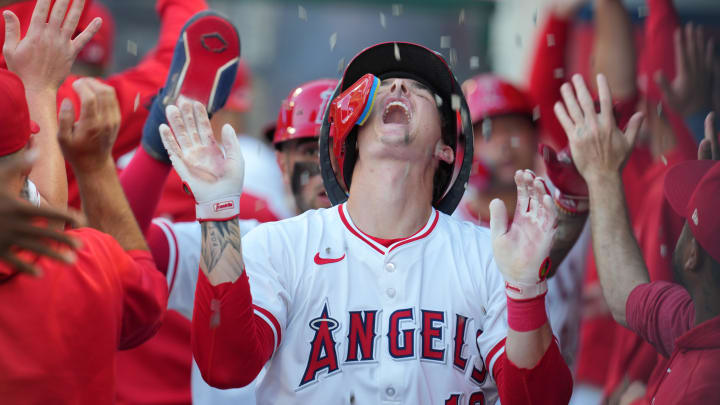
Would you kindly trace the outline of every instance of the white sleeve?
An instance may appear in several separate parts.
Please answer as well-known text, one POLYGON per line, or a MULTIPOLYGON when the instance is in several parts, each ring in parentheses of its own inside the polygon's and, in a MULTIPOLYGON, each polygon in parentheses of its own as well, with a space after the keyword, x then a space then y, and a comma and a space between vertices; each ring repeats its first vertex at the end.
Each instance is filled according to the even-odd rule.
POLYGON ((505 340, 508 328, 507 323, 507 300, 502 276, 493 259, 486 273, 486 303, 484 307, 486 312, 482 322, 481 328, 483 332, 477 337, 477 344, 480 352, 493 379, 495 374, 495 365, 497 361, 505 351, 505 340))
MULTIPOLYGON (((202 233, 200 222, 170 222, 164 219, 156 218, 152 222, 159 227, 165 235, 169 245, 168 268, 166 272, 169 291, 168 309, 176 310, 189 320, 192 320, 195 292, 199 271, 201 253, 202 233)), ((259 223, 254 220, 239 220, 241 235, 243 235, 259 223)))
POLYGON ((482 258, 479 271, 482 277, 480 286, 482 290, 480 295, 483 300, 483 308, 480 320, 480 327, 482 331, 476 339, 479 351, 491 376, 494 380, 496 362, 505 351, 505 340, 508 328, 507 319, 507 301, 503 278, 496 264, 493 254, 488 230, 482 229, 479 248, 482 258))
POLYGON ((293 246, 277 223, 267 223, 259 226, 243 238, 242 245, 244 263, 250 286, 255 314, 264 319, 273 330, 275 339, 275 348, 279 347, 288 319, 288 310, 291 300, 291 288, 294 271, 293 253, 289 247, 293 246))

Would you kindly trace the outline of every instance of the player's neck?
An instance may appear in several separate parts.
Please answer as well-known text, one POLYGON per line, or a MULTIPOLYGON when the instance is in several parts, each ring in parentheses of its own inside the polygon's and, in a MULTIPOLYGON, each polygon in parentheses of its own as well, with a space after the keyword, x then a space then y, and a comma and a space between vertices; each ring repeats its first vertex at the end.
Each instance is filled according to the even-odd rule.
POLYGON ((355 225, 364 232, 375 237, 390 239, 410 236, 425 225, 431 213, 432 191, 432 174, 425 167, 397 160, 376 160, 363 165, 359 159, 353 173, 350 196, 348 200, 347 208, 355 225))

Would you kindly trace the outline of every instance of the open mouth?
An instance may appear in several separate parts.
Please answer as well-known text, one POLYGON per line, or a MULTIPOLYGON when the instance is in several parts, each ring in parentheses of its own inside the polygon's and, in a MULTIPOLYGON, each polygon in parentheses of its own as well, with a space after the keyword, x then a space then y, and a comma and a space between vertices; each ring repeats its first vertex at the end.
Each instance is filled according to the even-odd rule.
POLYGON ((401 101, 392 101, 386 105, 383 115, 383 123, 388 124, 401 124, 405 125, 409 124, 411 116, 409 108, 407 104, 401 101))

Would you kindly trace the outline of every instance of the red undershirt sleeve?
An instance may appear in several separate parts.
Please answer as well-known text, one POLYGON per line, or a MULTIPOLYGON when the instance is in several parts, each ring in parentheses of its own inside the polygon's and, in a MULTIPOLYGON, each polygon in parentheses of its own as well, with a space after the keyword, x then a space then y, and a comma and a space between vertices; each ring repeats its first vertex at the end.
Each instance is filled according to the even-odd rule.
POLYGON ((494 375, 500 399, 503 405, 544 405, 567 404, 571 398, 573 384, 572 375, 560 352, 554 338, 538 364, 532 369, 517 368, 508 358, 504 352, 497 361, 494 367, 494 375))
POLYGON ((192 347, 194 357, 205 381, 212 386, 223 389, 242 387, 252 382, 273 354, 275 339, 271 326, 263 319, 254 313, 248 277, 246 272, 234 283, 224 283, 213 287, 201 270, 198 280, 192 323, 192 347))
POLYGON ((172 166, 158 161, 147 154, 142 147, 138 147, 129 163, 119 176, 120 181, 130 206, 143 234, 147 233, 163 191, 164 185, 172 167, 172 166))

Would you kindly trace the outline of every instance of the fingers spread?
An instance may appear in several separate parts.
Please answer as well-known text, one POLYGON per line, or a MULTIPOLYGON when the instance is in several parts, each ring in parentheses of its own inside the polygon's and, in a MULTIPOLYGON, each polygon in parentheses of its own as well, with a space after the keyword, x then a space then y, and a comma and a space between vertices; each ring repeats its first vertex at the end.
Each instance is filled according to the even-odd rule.
POLYGON ((561 94, 563 98, 564 103, 570 116, 574 122, 575 125, 581 124, 584 120, 584 116, 582 111, 578 103, 572 87, 569 83, 564 83, 561 87, 561 94))
POLYGON ((571 78, 575 88, 575 93, 577 94, 577 98, 583 111, 584 116, 586 121, 591 122, 595 122, 596 111, 595 110, 595 106, 589 91, 581 75, 576 74, 571 78))
POLYGON ((642 123, 645 115, 641 112, 636 112, 630 119, 627 125, 625 132, 625 136, 631 148, 631 150, 635 143, 642 123))
POLYGON ((491 237, 493 240, 500 236, 504 235, 507 231, 508 222, 507 211, 506 207, 503 201, 499 199, 493 199, 489 205, 490 217, 490 227, 491 237))
POLYGON ((189 136, 194 144, 204 144, 204 143, 199 134, 193 107, 193 101, 181 95, 178 99, 177 104, 189 136))
POLYGON ((73 52, 74 55, 77 55, 80 51, 90 40, 99 30, 102 25, 103 20, 99 17, 95 17, 92 21, 83 31, 72 40, 73 52))
POLYGON ((528 181, 525 176, 525 172, 521 170, 516 171, 514 179, 517 187, 517 194, 516 213, 522 213, 526 212, 529 206, 529 199, 530 197, 528 189, 528 181))
POLYGON ((193 110, 199 133, 201 138, 205 144, 209 145, 217 142, 214 136, 212 127, 205 107, 202 103, 195 101, 193 104, 193 110))
POLYGON ((73 0, 72 4, 62 25, 62 35, 68 39, 74 34, 83 11, 85 0, 73 0))
POLYGON ((6 60, 8 57, 7 52, 15 49, 20 39, 20 25, 18 17, 11 11, 5 10, 3 13, 5 24, 5 41, 3 45, 3 50, 6 60))
POLYGON ((50 5, 50 0, 37 0, 31 19, 28 31, 29 34, 32 30, 36 30, 43 26, 47 22, 50 5))
POLYGON ((611 127, 615 126, 615 121, 613 113, 613 108, 611 92, 607 79, 603 74, 598 74, 597 77, 598 94, 600 105, 600 116, 604 125, 611 127))
MULTIPOLYGON (((68 6, 70 0, 56 0, 52 8, 48 22, 48 25, 54 29, 52 30, 57 30, 61 25, 64 18, 66 14, 68 6)), ((81 0, 75 0, 78 1, 83 1, 81 0)))
POLYGON ((175 105, 168 105, 166 108, 166 116, 175 138, 181 149, 187 149, 193 147, 193 141, 190 137, 180 110, 175 105))
POLYGON ((244 168, 244 160, 238 139, 236 133, 230 124, 225 124, 222 129, 222 143, 225 153, 227 159, 232 160, 244 168))
MULTIPOLYGON (((710 146, 711 156, 710 158, 714 160, 720 160, 720 151, 718 147, 718 141, 715 132, 715 125, 714 127, 715 113, 711 111, 707 116, 704 123, 704 129, 705 139, 709 141, 710 146)), ((720 80, 720 78, 717 79, 720 80)))
POLYGON ((575 125, 572 119, 568 115, 562 102, 557 101, 554 106, 554 111, 557 118, 566 134, 568 138, 570 138, 575 135, 575 125))
POLYGON ((174 155, 182 159, 183 154, 181 148, 178 143, 170 128, 165 124, 160 124, 159 131, 163 144, 171 157, 174 155))

